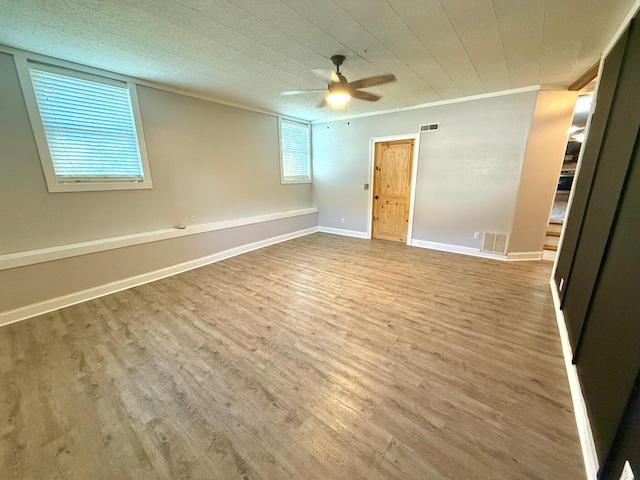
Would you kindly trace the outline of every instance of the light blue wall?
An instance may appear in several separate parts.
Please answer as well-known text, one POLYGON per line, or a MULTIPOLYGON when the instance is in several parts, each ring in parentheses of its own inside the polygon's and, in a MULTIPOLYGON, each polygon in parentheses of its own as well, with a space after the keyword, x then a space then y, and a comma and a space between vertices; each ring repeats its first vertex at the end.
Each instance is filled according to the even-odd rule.
POLYGON ((180 224, 189 224, 191 214, 196 214, 196 224, 311 207, 311 184, 281 185, 280 176, 278 122, 276 116, 236 108, 143 86, 137 87, 153 185, 152 190, 143 190, 55 193, 48 192, 12 56, 0 52, 0 207, 0 254, 10 253, 167 228, 180 224))
POLYGON ((511 232, 524 155, 538 91, 519 93, 381 115, 314 124, 312 129, 314 178, 314 200, 319 209, 319 226, 366 232, 369 213, 368 199, 373 190, 363 190, 363 184, 370 182, 370 138, 417 133, 421 124, 440 122, 440 130, 421 134, 416 188, 413 239, 476 248, 480 248, 480 240, 474 240, 472 233, 486 231, 511 232))

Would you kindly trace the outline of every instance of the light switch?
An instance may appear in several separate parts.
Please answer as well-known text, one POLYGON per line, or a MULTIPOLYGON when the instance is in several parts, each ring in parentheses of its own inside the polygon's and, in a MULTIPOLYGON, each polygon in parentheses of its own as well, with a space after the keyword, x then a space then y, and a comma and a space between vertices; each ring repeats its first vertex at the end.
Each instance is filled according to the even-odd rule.
POLYGON ((369 189, 369 185, 370 184, 366 183, 364 185, 364 190, 368 190, 369 189))

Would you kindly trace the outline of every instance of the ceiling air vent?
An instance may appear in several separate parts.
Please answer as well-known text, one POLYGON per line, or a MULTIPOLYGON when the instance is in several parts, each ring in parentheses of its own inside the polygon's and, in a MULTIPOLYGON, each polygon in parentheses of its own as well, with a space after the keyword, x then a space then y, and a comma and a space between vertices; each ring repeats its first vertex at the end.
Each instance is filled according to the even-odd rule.
POLYGON ((420 132, 425 132, 438 130, 439 128, 439 123, 434 123, 430 124, 420 125, 420 132))
POLYGON ((482 247, 482 251, 487 252, 502 254, 506 254, 507 246, 509 237, 508 234, 488 232, 484 232, 482 247))

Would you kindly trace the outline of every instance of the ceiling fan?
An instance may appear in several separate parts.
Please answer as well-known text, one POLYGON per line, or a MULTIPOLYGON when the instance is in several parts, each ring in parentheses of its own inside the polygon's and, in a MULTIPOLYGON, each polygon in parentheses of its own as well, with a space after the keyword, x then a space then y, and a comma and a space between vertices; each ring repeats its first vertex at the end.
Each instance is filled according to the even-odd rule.
POLYGON ((324 99, 318 106, 322 107, 325 101, 333 105, 340 105, 344 104, 353 98, 374 102, 380 99, 380 96, 358 89, 376 86, 395 81, 396 77, 392 74, 384 74, 365 78, 351 82, 348 82, 345 76, 340 73, 340 68, 346 57, 342 55, 333 55, 331 59, 336 68, 335 72, 329 70, 319 69, 312 70, 314 73, 329 82, 327 89, 302 90, 281 92, 281 95, 294 95, 321 92, 326 92, 324 99))

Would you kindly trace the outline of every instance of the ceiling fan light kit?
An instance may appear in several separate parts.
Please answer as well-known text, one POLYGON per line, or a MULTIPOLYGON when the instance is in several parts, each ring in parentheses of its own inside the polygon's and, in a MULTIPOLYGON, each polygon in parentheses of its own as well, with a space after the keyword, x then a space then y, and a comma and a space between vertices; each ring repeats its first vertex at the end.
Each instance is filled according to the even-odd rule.
POLYGON ((325 101, 330 104, 336 106, 344 105, 351 99, 351 95, 348 89, 338 88, 333 88, 329 87, 329 93, 325 97, 325 101))
POLYGON ((351 95, 348 93, 341 93, 337 92, 335 93, 331 93, 326 96, 325 99, 329 104, 336 106, 344 105, 346 103, 351 99, 351 95))
MULTIPOLYGON (((395 81, 395 75, 391 74, 385 74, 362 79, 349 83, 345 76, 340 73, 340 67, 346 58, 342 55, 333 55, 331 59, 336 68, 336 72, 326 72, 322 70, 314 70, 314 72, 329 81, 327 88, 328 92, 319 106, 323 106, 324 102, 334 106, 344 105, 353 98, 374 102, 380 99, 380 96, 358 89, 376 86, 395 81)), ((315 92, 319 90, 307 90, 305 91, 295 91, 281 92, 282 95, 295 95, 315 92)))

